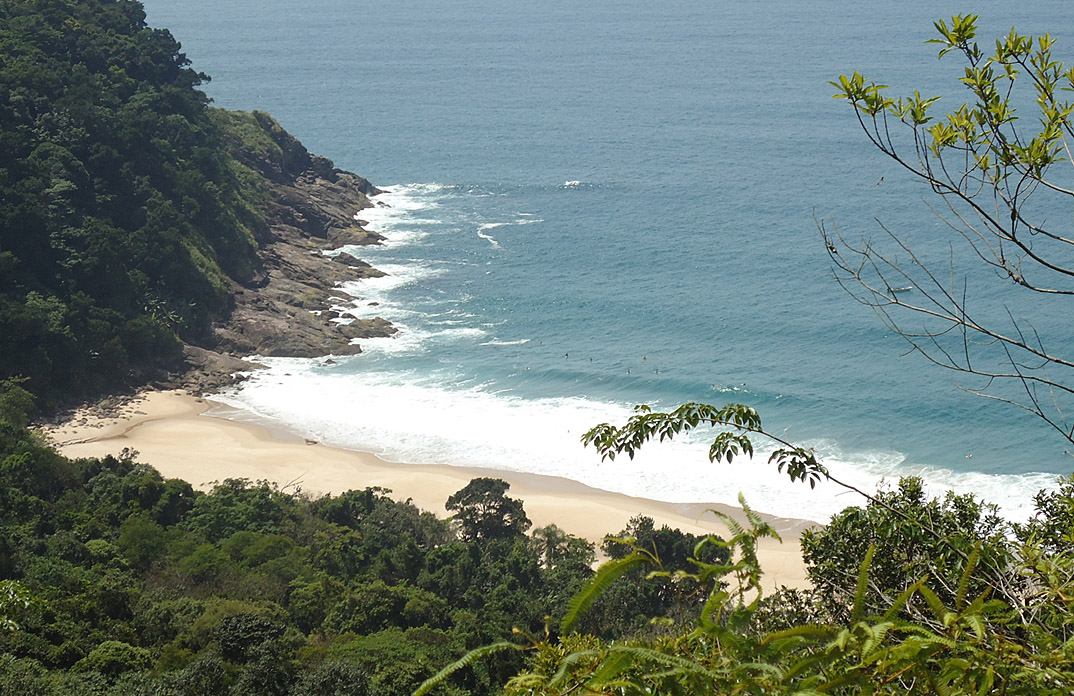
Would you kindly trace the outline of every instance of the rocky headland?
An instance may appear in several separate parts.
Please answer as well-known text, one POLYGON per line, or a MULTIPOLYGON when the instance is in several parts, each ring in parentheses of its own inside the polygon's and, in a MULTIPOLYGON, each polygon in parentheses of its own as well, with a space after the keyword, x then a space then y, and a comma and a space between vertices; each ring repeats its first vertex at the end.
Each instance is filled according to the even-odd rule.
POLYGON ((397 332, 390 322, 381 318, 348 320, 332 307, 357 299, 339 286, 346 281, 385 275, 369 264, 345 252, 325 255, 345 245, 377 245, 385 238, 362 227, 354 215, 373 204, 369 198, 379 192, 367 179, 336 168, 331 160, 313 154, 266 113, 220 112, 217 117, 226 122, 231 154, 237 162, 255 175, 261 192, 258 212, 265 222, 257 234, 259 270, 249 282, 232 287, 234 306, 226 320, 216 323, 209 339, 184 346, 184 363, 153 385, 164 388, 183 388, 200 395, 236 382, 234 374, 258 368, 242 358, 253 355, 313 358, 330 355, 349 355, 361 352, 357 339, 387 336, 397 332))
POLYGON ((230 309, 215 322, 207 335, 183 342, 181 358, 164 370, 145 372, 89 401, 72 401, 55 410, 41 422, 60 422, 79 412, 78 418, 113 418, 131 410, 131 400, 140 388, 182 389, 198 397, 234 384, 261 366, 244 358, 252 356, 316 358, 332 355, 353 355, 361 352, 360 339, 390 336, 398 331, 389 321, 379 317, 368 319, 345 316, 345 306, 361 299, 348 293, 342 283, 385 274, 350 253, 338 251, 340 247, 378 245, 385 238, 365 228, 354 218, 360 210, 376 205, 369 198, 381 192, 366 179, 335 167, 331 160, 312 154, 267 113, 212 110, 213 115, 242 185, 252 224, 256 257, 255 269, 241 280, 226 278, 230 309))

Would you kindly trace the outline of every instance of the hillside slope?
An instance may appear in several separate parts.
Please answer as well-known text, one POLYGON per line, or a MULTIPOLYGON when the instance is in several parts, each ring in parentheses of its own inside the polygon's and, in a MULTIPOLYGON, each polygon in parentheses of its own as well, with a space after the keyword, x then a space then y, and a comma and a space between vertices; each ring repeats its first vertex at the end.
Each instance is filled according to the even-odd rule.
POLYGON ((338 244, 377 241, 356 227, 353 216, 375 190, 363 179, 334 169, 331 162, 311 155, 266 114, 241 114, 212 109, 198 86, 209 78, 193 70, 168 31, 148 27, 139 2, 5 0, 0 5, 0 379, 20 376, 45 406, 156 378, 165 370, 181 369, 183 358, 205 358, 194 346, 225 351, 307 355, 358 350, 349 344, 354 337, 392 331, 385 321, 343 328, 307 310, 323 308, 328 289, 340 280, 372 271, 351 258, 350 267, 310 253, 338 244), (279 341, 283 317, 288 317, 288 341, 279 341))

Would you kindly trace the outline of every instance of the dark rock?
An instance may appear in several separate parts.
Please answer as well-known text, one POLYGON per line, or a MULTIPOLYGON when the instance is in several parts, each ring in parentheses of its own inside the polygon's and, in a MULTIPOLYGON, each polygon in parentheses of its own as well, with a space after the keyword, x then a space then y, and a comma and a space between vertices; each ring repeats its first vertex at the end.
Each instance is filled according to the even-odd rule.
POLYGON ((234 356, 191 345, 185 345, 183 350, 184 360, 183 368, 155 382, 153 386, 162 389, 184 389, 193 394, 198 395, 215 392, 242 381, 245 377, 244 373, 262 369, 261 365, 240 359, 234 356))
MULTIPOLYGON (((264 201, 259 210, 264 222, 254 227, 260 265, 231 286, 233 305, 230 315, 195 345, 184 345, 182 360, 158 372, 134 376, 129 384, 115 386, 117 391, 144 384, 164 389, 182 388, 196 395, 217 392, 244 379, 243 375, 261 367, 241 358, 252 355, 316 358, 332 355, 353 355, 362 352, 356 340, 393 335, 397 329, 381 317, 344 323, 331 321, 341 315, 330 306, 355 298, 339 284, 357 279, 383 276, 382 272, 348 253, 329 258, 321 252, 343 246, 379 244, 385 237, 363 228, 354 215, 373 204, 369 197, 381 192, 360 176, 336 169, 330 160, 311 154, 265 112, 234 117, 256 122, 274 144, 253 152, 237 141, 229 144, 232 157, 261 177, 264 201)), ((93 414, 105 417, 117 415, 133 399, 134 390, 94 403, 69 404, 52 416, 58 422, 74 408, 90 408, 93 414)))
POLYGON ((359 246, 368 245, 376 245, 385 240, 384 236, 372 231, 366 230, 358 224, 353 224, 348 227, 342 228, 338 227, 329 230, 327 237, 330 246, 337 248, 346 245, 355 245, 359 246))
POLYGON ((331 303, 344 301, 339 295, 350 295, 339 287, 341 283, 385 274, 347 252, 327 257, 321 251, 342 246, 376 244, 385 238, 360 226, 354 215, 372 204, 368 197, 381 192, 360 176, 336 169, 330 160, 311 154, 266 113, 255 112, 251 115, 280 149, 257 153, 232 150, 237 160, 265 178, 266 200, 261 210, 267 226, 258 253, 262 268, 255 276, 257 282, 234 288, 234 308, 227 320, 215 327, 212 337, 200 348, 188 347, 187 366, 200 377, 184 377, 195 391, 211 391, 202 387, 234 381, 233 373, 251 370, 248 362, 226 363, 243 356, 254 355, 316 358, 328 355, 352 355, 362 352, 355 339, 388 336, 397 330, 383 318, 358 320, 346 325, 331 320, 341 315, 331 309, 331 303), (207 354, 221 358, 210 360, 207 354))
POLYGON ((361 260, 346 252, 340 252, 330 257, 337 262, 345 264, 349 266, 354 266, 371 267, 371 265, 361 260))

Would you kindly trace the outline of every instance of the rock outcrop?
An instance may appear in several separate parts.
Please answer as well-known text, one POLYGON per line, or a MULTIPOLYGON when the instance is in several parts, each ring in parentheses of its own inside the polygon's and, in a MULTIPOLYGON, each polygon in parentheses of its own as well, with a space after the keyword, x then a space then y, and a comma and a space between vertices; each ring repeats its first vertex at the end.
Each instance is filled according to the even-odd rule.
POLYGON ((240 120, 243 127, 260 129, 258 147, 235 141, 231 154, 236 160, 262 178, 264 198, 259 210, 266 224, 258 234, 260 271, 250 284, 233 288, 234 307, 227 320, 216 325, 211 339, 200 346, 187 346, 185 373, 171 375, 162 385, 183 387, 199 393, 217 389, 232 381, 234 372, 257 367, 238 358, 252 354, 309 358, 330 355, 350 355, 361 351, 356 339, 389 336, 397 330, 384 318, 346 320, 330 308, 337 303, 329 299, 347 294, 339 285, 345 281, 382 276, 382 272, 350 254, 327 255, 323 252, 345 245, 377 245, 385 238, 361 227, 354 217, 360 209, 372 206, 369 197, 380 192, 364 178, 336 168, 330 160, 312 154, 266 113, 228 113, 227 117, 240 120))

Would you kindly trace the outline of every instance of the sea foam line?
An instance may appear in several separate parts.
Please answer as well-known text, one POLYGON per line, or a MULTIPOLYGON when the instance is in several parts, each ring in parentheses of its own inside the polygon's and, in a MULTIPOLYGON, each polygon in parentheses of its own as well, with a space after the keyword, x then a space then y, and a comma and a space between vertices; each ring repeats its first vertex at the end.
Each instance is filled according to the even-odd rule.
MULTIPOLYGON (((823 482, 815 491, 776 472, 761 447, 754 459, 738 458, 732 465, 708 463, 707 450, 711 434, 693 434, 670 443, 648 445, 634 458, 602 463, 595 451, 581 447, 581 432, 600 422, 622 423, 632 412, 629 405, 581 398, 523 399, 491 384, 476 384, 473 377, 393 371, 388 363, 378 363, 374 372, 362 357, 340 359, 331 367, 320 361, 269 359, 270 369, 254 374, 241 391, 225 394, 221 400, 276 423, 287 423, 301 435, 346 448, 375 452, 394 462, 436 463, 561 476, 603 489, 670 502, 710 502, 735 504, 740 491, 757 510, 822 521, 847 506, 865 503, 857 495, 823 482)), ((898 452, 843 452, 832 442, 811 443, 833 475, 867 492, 909 474, 922 476, 931 495, 942 495, 947 489, 1004 502, 1003 515, 1020 522, 1032 513, 1032 492, 1055 486, 1053 474, 994 475, 925 467, 908 467, 898 452)), ((344 285, 347 292, 362 297, 348 309, 350 316, 382 315, 402 328, 397 336, 361 341, 366 354, 425 352, 438 342, 479 341, 488 334, 471 324, 475 317, 448 309, 441 318, 394 304, 392 291, 436 276, 444 270, 428 262, 414 261, 376 264, 390 275, 344 285)), ((358 217, 375 210, 371 224, 404 236, 401 247, 421 240, 420 224, 441 224, 421 212, 436 209, 447 187, 414 184, 394 188, 382 195, 394 206, 363 210, 358 217)), ((480 346, 520 345, 530 340, 507 341, 489 339, 480 346)), ((513 223, 489 223, 481 229, 493 229, 513 223)), ((540 221, 523 218, 516 225, 540 221)))
MULTIPOLYGON (((443 224, 434 212, 440 207, 440 200, 450 193, 450 188, 440 184, 425 184, 413 183, 380 188, 382 192, 372 197, 373 206, 359 211, 353 217, 367 229, 386 236, 382 246, 390 248, 411 244, 427 236, 426 226, 443 224), (432 215, 417 215, 428 210, 432 215)), ((377 247, 365 247, 366 250, 376 250, 377 247)))
MULTIPOLYGON (((527 399, 458 377, 356 369, 358 357, 327 368, 313 361, 268 358, 269 369, 255 373, 239 391, 223 395, 222 401, 275 422, 286 422, 306 437, 340 447, 374 452, 395 463, 430 463, 566 477, 600 489, 669 502, 736 504, 739 491, 756 510, 822 522, 847 506, 865 504, 863 498, 824 481, 815 490, 776 471, 762 446, 754 458, 737 458, 732 464, 707 462, 707 448, 713 433, 699 434, 666 443, 650 443, 634 457, 602 462, 596 451, 584 448, 579 441, 585 430, 601 422, 622 423, 632 412, 628 405, 581 398, 527 399)), ((1053 485, 1055 477, 1045 474, 994 475, 919 468, 933 496, 948 490, 977 494, 992 502, 1002 502, 1004 516, 1022 521, 1032 513, 1031 493, 1053 485)), ((884 481, 892 484, 905 473, 902 456, 894 452, 840 453, 829 447, 833 455, 822 460, 835 476, 868 492, 884 481)))
POLYGON ((499 242, 493 237, 481 231, 487 227, 483 225, 477 232, 477 236, 480 238, 490 242, 491 245, 495 247, 500 247, 499 242))

